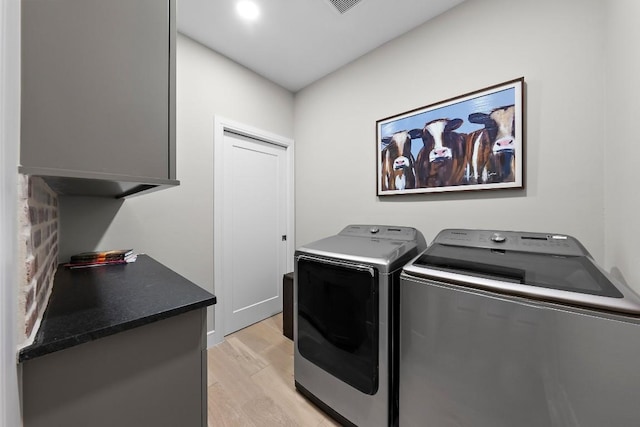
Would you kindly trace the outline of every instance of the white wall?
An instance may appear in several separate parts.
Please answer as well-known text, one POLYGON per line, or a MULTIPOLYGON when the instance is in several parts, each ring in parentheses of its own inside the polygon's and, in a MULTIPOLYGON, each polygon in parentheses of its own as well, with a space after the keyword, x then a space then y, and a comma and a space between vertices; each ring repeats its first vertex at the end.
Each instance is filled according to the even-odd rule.
POLYGON ((606 72, 606 111, 599 123, 605 130, 602 145, 606 145, 604 176, 605 180, 605 226, 606 268, 640 292, 640 247, 638 239, 640 235, 640 201, 639 192, 635 181, 640 155, 640 141, 636 127, 640 110, 640 55, 638 55, 640 4, 637 0, 616 0, 607 3, 606 50, 604 61, 606 72))
POLYGON ((20 2, 16 0, 0 0, 0 264, 0 423, 0 427, 17 427, 21 425, 20 396, 19 392, 20 382, 20 367, 16 363, 18 331, 18 322, 17 303, 18 299, 17 254, 17 170, 20 132, 20 35, 20 2))
POLYGON ((561 232, 573 235, 581 240, 600 263, 604 255, 604 221, 602 120, 604 115, 603 2, 598 0, 469 0, 424 25, 391 42, 299 92, 295 100, 296 179, 296 233, 298 245, 335 233, 348 223, 388 223, 418 227, 429 242, 439 230, 449 227, 487 228, 561 232), (525 77, 525 148, 526 152, 525 189, 424 195, 376 197, 376 120, 521 76, 525 77))
MULTIPOLYGON (((123 203, 106 199, 67 197, 61 198, 60 230, 60 260, 65 262, 70 254, 84 250, 132 247, 137 251, 146 253, 202 287, 215 293, 213 285, 213 147, 214 114, 289 138, 293 136, 293 97, 291 93, 180 34, 177 41, 177 177, 182 183, 178 187, 128 199, 123 203)), ((213 330, 213 316, 210 310, 208 330, 213 330)))

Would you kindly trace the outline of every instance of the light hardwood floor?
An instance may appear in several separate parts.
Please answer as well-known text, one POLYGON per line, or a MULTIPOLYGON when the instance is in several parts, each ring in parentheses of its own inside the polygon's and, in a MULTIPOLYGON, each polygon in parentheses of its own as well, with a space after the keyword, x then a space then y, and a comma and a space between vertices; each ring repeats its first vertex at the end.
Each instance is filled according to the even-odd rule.
POLYGON ((282 313, 226 336, 224 342, 208 350, 208 427, 231 426, 254 426, 258 427, 279 426, 295 426, 314 427, 340 426, 323 412, 295 391, 293 372, 293 342, 282 334, 282 313))

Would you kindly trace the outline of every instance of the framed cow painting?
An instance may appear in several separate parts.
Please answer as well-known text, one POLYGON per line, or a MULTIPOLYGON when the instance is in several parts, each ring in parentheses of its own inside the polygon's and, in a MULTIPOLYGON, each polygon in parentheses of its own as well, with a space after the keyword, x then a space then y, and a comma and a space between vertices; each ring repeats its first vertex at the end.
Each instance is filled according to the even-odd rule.
POLYGON ((388 195, 514 188, 521 188, 523 184, 523 77, 377 121, 377 192, 379 196, 388 195))

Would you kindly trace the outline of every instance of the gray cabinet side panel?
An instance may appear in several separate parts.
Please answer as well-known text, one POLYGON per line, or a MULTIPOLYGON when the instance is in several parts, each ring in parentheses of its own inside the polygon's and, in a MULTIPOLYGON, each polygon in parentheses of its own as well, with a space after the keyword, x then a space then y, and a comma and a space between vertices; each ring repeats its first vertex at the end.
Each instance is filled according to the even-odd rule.
POLYGON ((169 0, 170 10, 169 53, 169 112, 169 148, 168 157, 169 179, 177 179, 176 164, 177 163, 176 154, 177 150, 176 145, 176 85, 177 51, 177 29, 176 25, 177 15, 176 0, 169 0))
POLYGON ((25 427, 56 426, 130 427, 151 426, 157 427, 204 426, 206 407, 206 395, 202 393, 206 375, 203 366, 204 351, 203 344, 203 309, 193 311, 24 362, 23 367, 23 414, 25 427))
POLYGON ((169 79, 170 1, 146 0, 23 0, 22 5, 22 127, 21 164, 27 166, 164 178, 169 176, 169 79))

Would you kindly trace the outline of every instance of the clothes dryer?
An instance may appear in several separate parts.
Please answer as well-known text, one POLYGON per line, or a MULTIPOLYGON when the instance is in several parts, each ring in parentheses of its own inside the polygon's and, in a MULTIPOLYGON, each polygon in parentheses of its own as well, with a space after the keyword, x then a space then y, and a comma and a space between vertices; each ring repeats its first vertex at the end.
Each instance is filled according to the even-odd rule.
POLYGON ((377 225, 350 225, 336 235, 299 247, 295 254, 294 283, 294 376, 297 389, 344 425, 357 425, 365 427, 397 425, 397 355, 399 276, 402 266, 426 247, 424 237, 415 228, 377 225))

